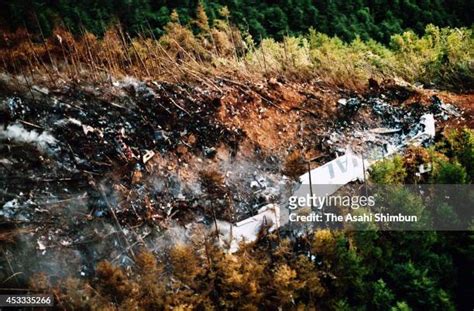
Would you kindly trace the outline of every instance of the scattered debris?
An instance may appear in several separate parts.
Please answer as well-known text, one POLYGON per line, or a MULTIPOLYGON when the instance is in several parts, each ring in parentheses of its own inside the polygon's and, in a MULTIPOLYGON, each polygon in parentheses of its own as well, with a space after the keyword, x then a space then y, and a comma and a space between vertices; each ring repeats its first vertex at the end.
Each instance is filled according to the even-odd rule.
POLYGON ((420 174, 424 174, 431 171, 432 170, 432 166, 431 163, 428 163, 424 164, 420 164, 418 169, 418 173, 420 174))
POLYGON ((142 160, 145 165, 155 154, 155 152, 151 150, 146 150, 143 156, 142 155, 142 160))
POLYGON ((373 128, 375 129, 370 129, 370 132, 377 134, 390 134, 397 133, 401 131, 401 129, 397 129, 383 128, 373 128))
MULTIPOLYGON (((58 83, 56 88, 34 87, 34 99, 28 91, 1 95, 0 100, 0 204, 0 221, 24 228, 35 227, 28 235, 22 235, 23 241, 32 248, 21 264, 32 266, 31 271, 48 268, 52 271, 66 271, 77 276, 87 276, 93 273, 94 265, 103 258, 125 265, 131 265, 134 250, 144 245, 162 245, 169 232, 180 232, 179 239, 188 239, 187 230, 198 223, 213 231, 216 222, 222 242, 234 253, 241 241, 255 241, 261 232, 271 232, 286 224, 281 218, 296 181, 283 175, 284 159, 292 152, 294 161, 286 163, 288 177, 293 169, 306 169, 306 162, 299 166, 299 157, 314 158, 320 166, 311 171, 311 183, 343 184, 363 177, 363 171, 374 161, 395 152, 414 142, 422 144, 435 136, 434 121, 459 115, 455 108, 437 102, 430 106, 393 105, 390 99, 399 95, 374 93, 339 99, 333 94, 330 100, 322 100, 303 87, 298 92, 282 83, 273 81, 270 89, 223 79, 216 81, 217 88, 159 82, 148 82, 126 77, 103 86, 58 83), (203 170, 215 171, 220 177, 218 186, 205 186, 199 175, 203 170)), ((308 186, 310 176, 307 172, 299 180, 308 186)))
POLYGON ((436 115, 436 117, 442 118, 443 120, 447 120, 452 116, 460 118, 462 115, 453 105, 449 104, 445 104, 440 98, 435 95, 433 95, 431 99, 432 101, 431 111, 436 115))
MULTIPOLYGON (((331 195, 343 186, 356 180, 365 181, 366 170, 380 158, 368 160, 354 154, 350 148, 347 148, 345 154, 300 176, 300 186, 296 190, 294 195, 298 197, 306 197, 307 195, 324 196, 331 195), (313 189, 313 184, 318 186, 313 189)), ((432 114, 423 114, 420 119, 421 128, 413 135, 404 137, 405 140, 400 144, 391 148, 384 156, 388 156, 399 151, 404 147, 410 144, 419 144, 428 142, 433 140, 435 136, 435 121, 432 114)), ((427 172, 431 170, 431 166, 425 167, 423 164, 419 169, 420 174, 427 172)), ((399 130, 390 132, 383 131, 383 134, 391 134, 399 132, 399 130)))

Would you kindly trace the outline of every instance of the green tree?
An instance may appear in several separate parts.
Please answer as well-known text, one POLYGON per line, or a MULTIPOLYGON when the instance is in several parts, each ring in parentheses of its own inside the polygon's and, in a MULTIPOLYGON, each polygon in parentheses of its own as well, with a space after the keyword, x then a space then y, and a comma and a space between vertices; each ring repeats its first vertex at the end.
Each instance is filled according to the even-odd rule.
POLYGON ((456 162, 453 163, 445 161, 442 161, 439 166, 434 176, 435 183, 442 184, 465 184, 468 180, 468 176, 466 172, 465 168, 456 162))
POLYGON ((373 182, 379 184, 402 184, 404 181, 406 176, 406 172, 404 167, 402 158, 398 155, 390 159, 385 159, 381 161, 375 163, 371 168, 370 177, 373 182))

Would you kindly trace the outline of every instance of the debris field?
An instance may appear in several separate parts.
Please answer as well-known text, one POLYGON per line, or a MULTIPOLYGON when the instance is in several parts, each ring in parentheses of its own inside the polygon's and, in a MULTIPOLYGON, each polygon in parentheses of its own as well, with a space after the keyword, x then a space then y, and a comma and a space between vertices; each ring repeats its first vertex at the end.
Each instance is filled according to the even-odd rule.
POLYGON ((22 272, 7 282, 12 283, 29 278, 29 273, 44 271, 52 278, 92 275, 96 262, 106 259, 125 266, 133 264, 134 253, 142 246, 158 253, 178 241, 186 241, 196 229, 212 230, 216 222, 237 223, 255 215, 266 205, 275 204, 284 209, 288 197, 298 184, 296 180, 283 174, 285 160, 292 151, 299 150, 306 159, 313 159, 312 168, 321 165, 342 154, 348 145, 355 152, 375 160, 420 131, 420 117, 428 112, 435 116, 437 133, 454 120, 467 123, 472 121, 472 111, 456 104, 454 96, 448 103, 443 95, 429 94, 412 87, 401 87, 389 82, 378 89, 362 94, 331 88, 316 84, 294 84, 273 79, 257 84, 245 83, 217 77, 208 85, 176 84, 154 81, 141 81, 128 77, 112 80, 107 85, 84 85, 80 83, 64 82, 51 87, 5 75, 0 78, 0 221, 4 232, 15 232, 16 243, 3 245, 0 274, 2 280, 18 272, 22 272))

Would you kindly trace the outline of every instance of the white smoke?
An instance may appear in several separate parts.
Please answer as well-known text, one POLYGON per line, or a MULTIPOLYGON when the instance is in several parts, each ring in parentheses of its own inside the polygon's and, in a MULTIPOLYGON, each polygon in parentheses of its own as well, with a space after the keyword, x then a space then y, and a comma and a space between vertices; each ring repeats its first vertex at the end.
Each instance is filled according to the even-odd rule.
POLYGON ((56 145, 57 141, 52 135, 45 131, 40 134, 34 130, 30 131, 26 129, 20 124, 11 124, 6 129, 0 128, 0 139, 8 139, 20 143, 26 143, 35 145, 40 151, 47 152, 51 151, 50 147, 56 145))

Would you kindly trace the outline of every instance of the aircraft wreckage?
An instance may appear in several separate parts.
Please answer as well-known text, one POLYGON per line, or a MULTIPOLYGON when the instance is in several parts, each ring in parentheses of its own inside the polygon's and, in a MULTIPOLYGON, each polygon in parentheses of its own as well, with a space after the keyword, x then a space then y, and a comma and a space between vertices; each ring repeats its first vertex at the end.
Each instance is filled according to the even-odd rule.
MULTIPOLYGON (((402 151, 405 146, 412 145, 418 145, 430 143, 435 138, 435 120, 433 114, 423 114, 416 129, 402 139, 401 143, 397 145, 389 144, 384 147, 385 151, 383 155, 372 159, 368 159, 356 154, 348 147, 344 155, 337 157, 333 160, 323 165, 313 169, 299 177, 299 186, 295 191, 294 195, 299 196, 305 196, 308 188, 312 195, 320 196, 329 195, 334 193, 343 186, 356 180, 365 181, 366 172, 371 165, 384 158, 402 151)), ((258 210, 257 214, 234 224, 224 221, 217 221, 216 225, 221 239, 225 245, 229 245, 229 252, 236 252, 239 248, 239 243, 247 243, 257 240, 260 229, 266 225, 268 232, 274 231, 288 223, 288 218, 281 216, 281 210, 279 204, 268 204, 258 210)), ((398 132, 398 130, 387 129, 383 132, 391 134, 398 132)))

